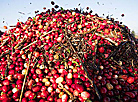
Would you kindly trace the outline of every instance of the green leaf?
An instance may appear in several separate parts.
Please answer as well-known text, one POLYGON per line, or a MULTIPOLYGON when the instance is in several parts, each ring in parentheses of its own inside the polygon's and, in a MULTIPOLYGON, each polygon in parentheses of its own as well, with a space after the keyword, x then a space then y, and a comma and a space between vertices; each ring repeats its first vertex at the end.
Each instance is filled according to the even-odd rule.
POLYGON ((33 22, 35 19, 35 17, 33 17, 33 22))
POLYGON ((72 63, 75 63, 77 67, 78 66, 80 65, 75 61, 72 61, 72 63))
POLYGON ((38 34, 41 36, 41 33, 38 34))
POLYGON ((70 50, 68 49, 67 50, 70 54, 70 50))
POLYGON ((40 19, 44 20, 46 18, 43 17, 40 19))
POLYGON ((92 101, 88 99, 84 102, 92 102, 92 101))
POLYGON ((64 62, 67 60, 63 59, 63 63, 64 62))
POLYGON ((31 85, 34 86, 36 86, 36 84, 31 85))
POLYGON ((61 10, 64 11, 63 7, 60 7, 61 10))
POLYGON ((61 49, 61 47, 58 47, 58 49, 61 49))
POLYGON ((38 96, 36 94, 33 99, 34 99, 38 96))

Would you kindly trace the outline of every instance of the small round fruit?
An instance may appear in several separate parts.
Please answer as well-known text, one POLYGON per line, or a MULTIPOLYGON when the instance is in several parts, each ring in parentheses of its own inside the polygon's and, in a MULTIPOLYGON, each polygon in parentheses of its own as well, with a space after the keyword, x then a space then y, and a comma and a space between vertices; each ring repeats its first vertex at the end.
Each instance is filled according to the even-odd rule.
POLYGON ((131 84, 134 82, 134 77, 128 77, 127 81, 130 85, 131 84))
POLYGON ((69 95, 65 94, 63 95, 62 96, 62 102, 67 102, 68 98, 68 96, 69 95))
POLYGON ((99 50, 100 53, 104 53, 104 47, 100 47, 99 50))
POLYGON ((48 44, 47 46, 46 44, 44 47, 45 50, 48 50, 49 48, 48 44))
POLYGON ((57 40, 57 42, 61 42, 62 41, 62 37, 58 37, 57 40))
POLYGON ((104 87, 101 88, 101 93, 104 94, 108 93, 107 92, 107 89, 104 87))
POLYGON ((9 85, 10 83, 10 81, 8 80, 4 80, 3 83, 3 85, 9 85))
POLYGON ((35 98, 35 93, 30 93, 29 95, 29 99, 31 99, 31 100, 35 98))
POLYGON ((3 87, 2 85, 2 90, 5 94, 8 90, 8 87, 5 85, 3 87))
POLYGON ((39 52, 35 52, 34 55, 35 57, 39 57, 40 56, 39 52))
POLYGON ((73 92, 74 97, 75 96, 79 96, 79 91, 75 90, 73 92))
POLYGON ((24 95, 25 97, 29 97, 29 96, 32 92, 29 90, 25 92, 24 95))
POLYGON ((88 91, 84 91, 81 93, 81 97, 86 100, 86 99, 90 98, 90 93, 86 92, 88 91))
POLYGON ((84 91, 84 87, 82 85, 76 84, 75 86, 76 90, 80 92, 80 93, 84 91))
POLYGON ((56 79, 56 83, 60 83, 63 82, 64 78, 63 77, 59 77, 56 79))

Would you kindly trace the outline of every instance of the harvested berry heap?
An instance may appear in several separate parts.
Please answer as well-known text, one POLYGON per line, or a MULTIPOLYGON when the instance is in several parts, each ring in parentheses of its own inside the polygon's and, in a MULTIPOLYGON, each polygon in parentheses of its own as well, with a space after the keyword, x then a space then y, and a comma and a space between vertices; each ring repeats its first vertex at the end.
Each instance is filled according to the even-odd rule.
POLYGON ((60 9, 57 11, 53 9, 37 14, 34 18, 29 18, 25 23, 21 22, 17 22, 17 26, 5 32, 2 36, 0 42, 0 98, 0 102, 68 102, 101 102, 99 101, 108 102, 137 102, 138 98, 138 60, 137 62, 138 56, 137 50, 138 45, 137 41, 126 26, 120 24, 112 19, 105 19, 91 14, 91 12, 82 12, 77 9, 75 10, 66 10, 60 9))

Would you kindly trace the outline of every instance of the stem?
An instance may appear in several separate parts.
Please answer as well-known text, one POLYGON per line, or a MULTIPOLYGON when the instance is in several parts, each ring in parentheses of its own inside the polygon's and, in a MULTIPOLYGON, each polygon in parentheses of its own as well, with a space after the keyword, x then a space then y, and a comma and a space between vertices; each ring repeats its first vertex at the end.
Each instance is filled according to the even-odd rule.
POLYGON ((117 43, 111 39, 106 37, 106 36, 96 33, 95 32, 96 35, 101 37, 107 40, 112 43, 116 46, 118 46, 118 43, 117 43))
POLYGON ((36 43, 38 42, 36 41, 33 42, 21 49, 22 50, 23 50, 27 48, 36 43))
POLYGON ((99 40, 95 40, 96 44, 95 45, 95 50, 94 48, 95 55, 92 60, 93 60, 94 69, 99 70, 95 63, 96 61, 95 62, 96 58, 97 54, 96 56, 97 51, 98 41, 99 40), (96 67, 95 68, 95 66, 96 66, 96 67))
MULTIPOLYGON (((31 57, 30 56, 29 63, 26 74, 25 75, 23 84, 20 96, 19 102, 21 102, 23 94, 25 84, 28 72, 31 61, 31 57)), ((31 51, 31 55, 32 57, 32 53, 31 51)))
POLYGON ((8 54, 7 57, 7 62, 8 60, 5 72, 5 78, 7 76, 9 67, 10 65, 10 54, 8 54))
MULTIPOLYGON (((65 37, 67 38, 70 45, 74 52, 78 58, 82 65, 82 69, 84 70, 86 74, 85 73, 86 76, 89 80, 92 85, 94 85, 93 81, 92 81, 90 76, 86 68, 85 67, 85 66, 81 60, 81 59, 76 51, 73 46, 68 36, 67 35, 67 31, 65 27, 65 37)), ((96 91, 98 90, 95 90, 97 95, 100 100, 101 98, 101 94, 100 96, 99 92, 96 91)), ((67 27, 67 26, 66 25, 66 27, 67 27)), ((91 31, 90 30, 90 32, 91 32, 91 31)))
POLYGON ((33 62, 35 61, 34 66, 33 65, 32 69, 35 68, 36 64, 37 66, 38 60, 39 59, 35 59, 33 62))
POLYGON ((124 42, 117 47, 119 48, 117 48, 113 51, 114 52, 110 54, 108 58, 105 59, 107 60, 113 56, 114 57, 123 46, 124 45, 129 42, 127 41, 125 42, 124 42))
POLYGON ((60 82, 58 86, 61 90, 62 88, 71 98, 71 100, 74 100, 73 95, 65 88, 63 86, 60 82))
POLYGON ((45 32, 44 33, 40 38, 40 39, 48 34, 53 32, 54 31, 59 31, 57 30, 51 30, 53 31, 45 32))
POLYGON ((2 43, 0 47, 4 46, 7 42, 9 39, 8 37, 7 39, 5 39, 3 43, 2 43))
POLYGON ((21 42, 20 42, 13 48, 15 49, 21 44, 25 41, 25 37, 24 37, 21 42))
POLYGON ((0 57, 1 58, 6 55, 11 53, 9 52, 11 51, 6 51, 6 53, 3 52, 0 57))
POLYGON ((93 31, 97 29, 99 27, 95 27, 90 30, 86 32, 80 33, 75 33, 78 34, 84 34, 84 35, 93 31))

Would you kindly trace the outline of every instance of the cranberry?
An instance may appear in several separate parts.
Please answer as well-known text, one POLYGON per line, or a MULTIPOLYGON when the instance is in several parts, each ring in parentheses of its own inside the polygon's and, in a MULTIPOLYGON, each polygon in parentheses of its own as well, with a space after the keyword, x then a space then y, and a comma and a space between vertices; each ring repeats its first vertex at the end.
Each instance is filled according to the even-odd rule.
POLYGON ((17 99, 19 96, 19 91, 18 91, 14 93, 12 97, 14 98, 12 99, 17 99))
POLYGON ((110 102, 110 98, 108 97, 104 97, 103 102, 110 102))
POLYGON ((106 81, 104 80, 103 81, 102 79, 101 84, 103 87, 106 83, 106 81))
POLYGON ((75 86, 76 90, 80 91, 78 92, 83 92, 84 88, 82 85, 76 84, 75 86))
POLYGON ((47 98, 48 94, 48 92, 46 91, 42 91, 41 94, 42 99, 43 98, 47 98))
POLYGON ((17 87, 20 91, 22 88, 22 84, 17 84, 17 87))
POLYGON ((3 83, 3 85, 9 85, 10 83, 10 81, 8 80, 4 80, 3 83))
POLYGON ((117 95, 119 95, 119 90, 114 90, 114 94, 117 95))
POLYGON ((79 77, 78 73, 74 73, 73 76, 74 78, 78 78, 79 77))
POLYGON ((52 96, 48 96, 47 100, 51 102, 53 101, 53 97, 52 96))
POLYGON ((84 82, 84 84, 86 87, 90 87, 90 82, 86 81, 88 82, 84 82))
POLYGON ((118 83, 119 82, 115 79, 111 79, 111 83, 117 85, 118 83))
POLYGON ((29 91, 26 91, 24 94, 25 97, 30 97, 28 96, 32 93, 29 89, 29 91))
POLYGON ((35 98, 35 93, 30 93, 28 98, 31 99, 31 100, 35 98))
POLYGON ((9 87, 5 85, 3 87, 2 85, 2 90, 5 94, 9 89, 7 88, 9 87))
POLYGON ((57 83, 53 83, 52 86, 55 90, 57 87, 57 83))
POLYGON ((131 84, 132 83, 134 82, 134 77, 128 77, 127 82, 131 84))
POLYGON ((132 98, 135 98, 135 94, 132 92, 125 92, 125 96, 126 95, 132 98))
POLYGON ((107 93, 107 89, 104 87, 102 87, 100 91, 101 91, 102 94, 106 94, 107 93))
POLYGON ((130 97, 126 96, 123 97, 124 102, 126 102, 130 100, 130 97))
POLYGON ((86 92, 88 91, 84 91, 81 93, 81 97, 84 99, 86 99, 90 98, 90 93, 86 92))
POLYGON ((72 85, 72 79, 67 79, 66 82, 68 85, 72 85))
POLYGON ((40 90, 40 86, 36 86, 32 88, 33 93, 34 92, 38 92, 40 90))
POLYGON ((22 102, 27 102, 27 98, 24 97, 22 100, 22 102))
POLYGON ((100 47, 99 50, 100 53, 104 53, 104 47, 100 47))
POLYGON ((108 95, 111 96, 115 95, 114 94, 113 91, 108 91, 108 95))
POLYGON ((122 90, 122 89, 121 85, 116 85, 115 88, 120 91, 122 90))

